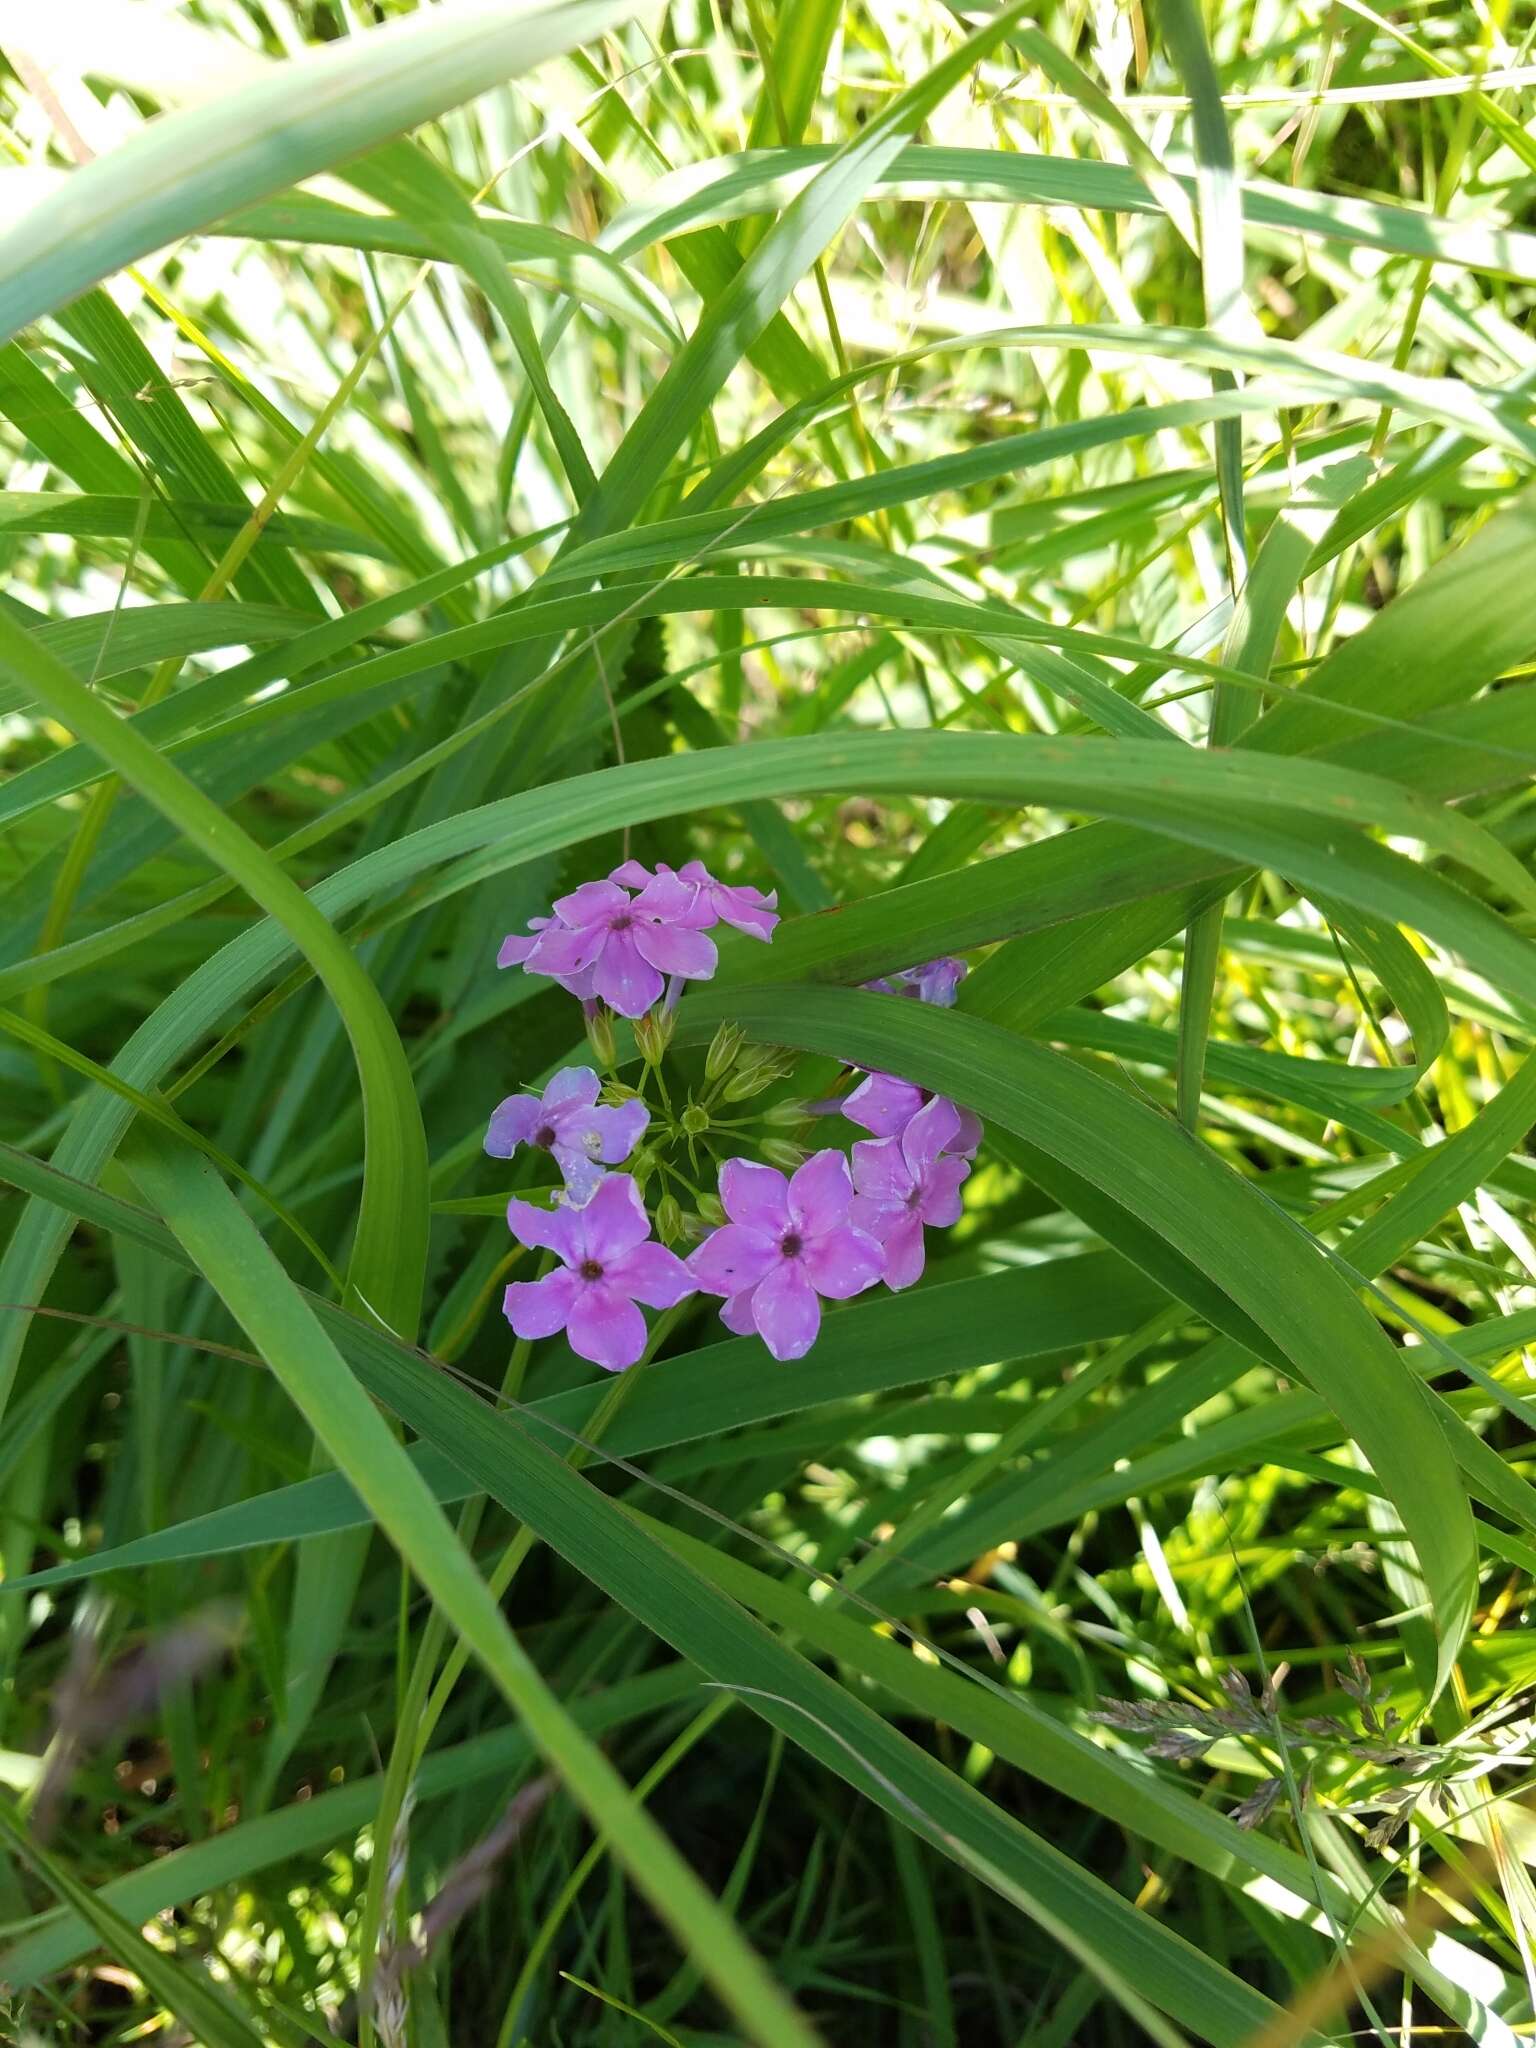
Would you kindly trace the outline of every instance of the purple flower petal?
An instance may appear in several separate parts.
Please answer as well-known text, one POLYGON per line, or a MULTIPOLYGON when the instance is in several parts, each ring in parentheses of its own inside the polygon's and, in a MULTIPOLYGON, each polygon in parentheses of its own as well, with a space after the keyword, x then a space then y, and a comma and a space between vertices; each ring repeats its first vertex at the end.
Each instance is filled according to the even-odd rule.
POLYGON ((661 996, 664 984, 662 975, 641 956, 635 945, 635 927, 610 933, 594 966, 594 991, 621 1015, 633 1019, 643 1015, 661 996))
POLYGON ((815 1154, 797 1169, 789 1182, 788 1207, 792 1223, 807 1234, 818 1235, 845 1221, 853 1190, 847 1159, 839 1150, 827 1149, 815 1154))
POLYGON ((632 933, 634 943, 642 958, 662 972, 697 979, 707 979, 713 976, 718 958, 715 944, 704 932, 677 924, 648 924, 636 923, 632 933))
POLYGON ((550 924, 540 935, 523 963, 528 971, 553 976, 574 976, 593 965, 603 948, 605 933, 599 926, 577 931, 563 925, 550 924))
POLYGON ((643 890, 654 878, 652 872, 636 859, 630 858, 610 872, 608 880, 630 889, 643 890))
POLYGON ((603 1167, 585 1150, 577 1146, 558 1143, 551 1150, 561 1172, 568 1206, 578 1209, 586 1208, 606 1176, 603 1167))
POLYGON ((984 1134, 981 1120, 971 1110, 961 1109, 958 1141, 951 1148, 955 1153, 968 1158, 974 1155, 981 1145, 984 1134))
POLYGON ((577 1105, 589 1107, 597 1102, 600 1086, 599 1078, 595 1071, 586 1066, 563 1068, 553 1076, 543 1091, 543 1102, 546 1108, 562 1105, 577 1105))
POLYGON ((718 884, 713 893, 713 902, 721 920, 738 930, 763 942, 769 942, 780 918, 775 908, 776 891, 766 896, 755 888, 745 885, 733 887, 718 884))
POLYGON ((766 1232, 736 1224, 728 1224, 713 1231, 691 1254, 686 1264, 695 1286, 710 1293, 732 1297, 756 1287, 778 1263, 782 1263, 776 1238, 766 1232))
POLYGON ((880 1138, 898 1134, 922 1105, 923 1091, 915 1085, 888 1074, 872 1072, 842 1101, 842 1113, 850 1120, 880 1138))
POLYGON ((605 1265, 619 1259, 649 1237, 651 1225, 636 1184, 631 1175, 607 1175, 588 1205, 579 1212, 586 1227, 581 1255, 605 1265))
POLYGON ((728 1298, 723 1304, 720 1311, 720 1319, 734 1334, 745 1337, 756 1334, 756 1324, 753 1306, 755 1289, 748 1288, 728 1298))
POLYGON ((841 1225, 807 1241, 802 1256, 805 1273, 818 1293, 832 1299, 847 1299, 865 1290, 883 1275, 887 1258, 877 1238, 849 1225, 841 1225))
POLYGON ((530 929, 527 935, 509 934, 503 941, 497 957, 497 967, 503 968, 524 963, 543 930, 549 926, 552 920, 544 917, 535 917, 530 920, 530 929))
POLYGON ((858 1195, 872 1204, 893 1207, 903 1206, 913 1189, 913 1179, 900 1138, 857 1140, 852 1147, 851 1166, 853 1183, 858 1195))
POLYGON ((809 1351, 819 1332, 821 1317, 820 1301, 799 1260, 782 1258, 752 1293, 752 1309, 755 1326, 772 1355, 780 1361, 797 1359, 809 1351))
POLYGON ((954 1155, 947 1155, 936 1162, 925 1182, 920 1212, 923 1222, 936 1227, 947 1227, 958 1221, 963 1211, 963 1204, 959 1189, 971 1170, 969 1162, 954 1155))
POLYGON ((718 921, 715 911, 703 893, 664 864, 659 862, 656 874, 636 899, 633 908, 637 918, 658 920, 666 924, 678 924, 701 931, 718 921))
POLYGON ((960 1130, 960 1112, 954 1103, 936 1094, 914 1114, 902 1131, 900 1145, 914 1183, 922 1182, 932 1164, 953 1142, 960 1130))
POLYGON ((561 1268, 536 1281, 509 1284, 504 1292, 503 1310, 516 1335, 529 1340, 547 1337, 564 1329, 579 1289, 579 1281, 569 1269, 561 1268))
POLYGON ((554 909, 563 921, 574 928, 603 924, 626 908, 630 901, 628 894, 614 882, 605 880, 585 883, 566 896, 556 899, 554 909))
POLYGON ((584 1235, 579 1219, 582 1212, 563 1208, 545 1210, 514 1197, 508 1204, 507 1219, 513 1236, 526 1247, 553 1251, 568 1264, 579 1262, 583 1255, 584 1235))
POLYGON ((719 1179, 719 1198, 732 1222, 775 1235, 781 1234, 789 1228, 788 1183, 783 1173, 767 1165, 733 1157, 722 1167, 719 1179))
POLYGON ((648 1240, 605 1265, 605 1280, 626 1294, 656 1309, 670 1308, 694 1293, 696 1283, 682 1260, 664 1246, 648 1240))
POLYGON ((580 1288, 568 1319, 565 1332, 573 1352, 609 1371, 620 1371, 635 1363, 644 1351, 647 1335, 645 1321, 638 1308, 618 1288, 597 1282, 580 1288))
POLYGON ((543 1117, 543 1106, 537 1098, 526 1095, 514 1095, 502 1101, 491 1116, 483 1147, 490 1157, 510 1158, 518 1146, 530 1142, 543 1117))
POLYGON ((856 1193, 850 1205, 849 1224, 883 1244, 886 1236, 904 1214, 908 1213, 904 1202, 899 1206, 856 1193))
POLYGON ((965 978, 968 970, 965 962, 952 956, 946 956, 905 971, 900 978, 921 1002, 946 1007, 953 1006, 960 981, 965 978))
POLYGON ((600 1141, 599 1158, 607 1164, 617 1165, 627 1158, 641 1139, 650 1122, 650 1111, 642 1101, 633 1099, 617 1105, 600 1107, 593 1112, 590 1121, 597 1129, 600 1141))
POLYGON ((883 1242, 885 1264, 882 1278, 889 1289, 899 1291, 913 1284, 922 1274, 926 1262, 922 1221, 913 1209, 892 1213, 883 1242))
POLYGON ((737 929, 764 942, 770 940, 779 918, 776 908, 777 892, 764 893, 749 885, 727 885, 715 878, 698 859, 688 861, 679 872, 681 880, 698 888, 701 901, 710 907, 709 923, 723 920, 737 929))

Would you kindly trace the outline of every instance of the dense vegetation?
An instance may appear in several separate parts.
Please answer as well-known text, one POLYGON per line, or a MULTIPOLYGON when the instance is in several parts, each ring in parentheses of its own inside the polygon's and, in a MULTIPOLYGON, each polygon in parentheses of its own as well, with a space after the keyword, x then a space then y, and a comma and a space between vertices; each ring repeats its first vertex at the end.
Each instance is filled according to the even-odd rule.
POLYGON ((1518 2042, 1536 2025, 1531 1643, 1536 1035, 1536 654, 1535 27, 1507 5, 1095 0, 1040 10, 828 0, 549 0, 418 8, 409 0, 48 0, 0 30, 0 768, 0 2040, 503 2048, 658 2042, 1066 2048, 1085 2043, 1518 2042))

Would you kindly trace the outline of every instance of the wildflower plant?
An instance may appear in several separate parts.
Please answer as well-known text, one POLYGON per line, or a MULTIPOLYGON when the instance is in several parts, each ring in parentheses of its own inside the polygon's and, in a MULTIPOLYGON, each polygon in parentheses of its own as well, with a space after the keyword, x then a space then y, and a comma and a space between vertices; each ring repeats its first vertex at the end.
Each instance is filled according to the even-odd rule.
MULTIPOLYGON (((581 1001, 589 1041, 609 1072, 605 1082, 588 1066, 563 1067, 541 1090, 504 1099, 491 1116, 484 1149, 508 1159, 524 1148, 545 1151, 561 1175, 542 1203, 513 1197, 507 1219, 517 1245, 557 1256, 560 1269, 506 1286, 503 1310, 520 1338, 564 1336, 578 1355, 615 1372, 635 1364, 646 1350, 647 1330, 638 1306, 674 1308, 695 1291, 724 1298, 719 1318, 737 1335, 756 1335, 778 1361, 805 1356, 820 1333, 823 1300, 844 1301, 877 1286, 908 1288, 924 1269, 924 1229, 954 1224, 981 1130, 975 1115, 894 1075, 867 1073, 841 1098, 805 1108, 791 1099, 745 1115, 730 1113, 793 1070, 772 1048, 748 1047, 738 1025, 722 1024, 709 1048, 698 1092, 666 1074, 677 1003, 686 982, 712 978, 718 957, 708 931, 722 922, 767 945, 779 920, 776 894, 720 881, 697 860, 651 870, 628 858, 605 879, 584 883, 501 944, 497 965, 548 977, 581 1001), (836 1110, 877 1135, 845 1152, 831 1145, 809 1153, 781 1133, 836 1110), (614 1016, 631 1022, 640 1072, 635 1084, 618 1072, 614 1016), (698 1241, 684 1262, 667 1247, 686 1238, 698 1241)), ((967 969, 948 957, 902 971, 871 988, 947 1007, 967 969)))

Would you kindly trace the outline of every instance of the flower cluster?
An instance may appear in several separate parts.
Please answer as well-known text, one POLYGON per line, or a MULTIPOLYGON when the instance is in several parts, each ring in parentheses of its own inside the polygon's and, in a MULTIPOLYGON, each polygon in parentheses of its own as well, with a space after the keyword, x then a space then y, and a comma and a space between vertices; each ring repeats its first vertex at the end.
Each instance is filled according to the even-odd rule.
MULTIPOLYGON (((823 1104, 778 1103, 755 1115, 735 1112, 792 1070, 787 1054, 746 1046, 739 1026, 722 1025, 704 1062, 703 1088, 676 1107, 662 1070, 683 982, 712 977, 718 956, 709 932, 720 923, 767 943, 778 921, 775 895, 719 881, 696 859, 675 869, 626 860, 603 880, 584 883, 503 943, 497 963, 547 977, 580 1000, 605 1079, 587 1065, 559 1070, 540 1093, 511 1095, 495 1109, 484 1144, 490 1156, 512 1159, 523 1147, 549 1155, 562 1180, 543 1202, 513 1198, 507 1218, 518 1245, 548 1255, 542 1275, 507 1286, 503 1309, 518 1337, 531 1340, 563 1332, 576 1354, 613 1372, 637 1362, 648 1340, 641 1308, 672 1309, 697 1291, 722 1297, 721 1321, 737 1335, 757 1334, 776 1360, 802 1358, 818 1338, 824 1300, 846 1300, 881 1283, 895 1291, 912 1285, 924 1271, 924 1228, 954 1224, 982 1128, 973 1114, 894 1075, 865 1072, 845 1096, 823 1104), (810 1153, 781 1134, 833 1110, 870 1134, 846 1152, 832 1146, 810 1153), (642 1070, 639 1088, 618 1080, 614 1015, 630 1021, 642 1070), (701 1190, 696 1176, 718 1161, 717 1190, 701 1190), (669 1247, 689 1235, 700 1240, 685 1259, 669 1247), (742 1156, 742 1133, 753 1129, 757 1159, 742 1156)), ((869 988, 943 1006, 952 1004, 966 965, 946 957, 868 984, 869 988)))

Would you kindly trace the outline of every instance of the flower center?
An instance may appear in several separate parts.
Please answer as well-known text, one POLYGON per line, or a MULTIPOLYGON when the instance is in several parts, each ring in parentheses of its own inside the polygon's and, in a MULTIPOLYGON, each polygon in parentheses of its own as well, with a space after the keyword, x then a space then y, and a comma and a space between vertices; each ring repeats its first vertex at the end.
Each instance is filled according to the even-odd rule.
POLYGON ((538 1148, 551 1149, 556 1141, 556 1131, 552 1125, 545 1125, 536 1132, 533 1141, 538 1148))
POLYGON ((915 1185, 905 1200, 905 1206, 910 1209, 918 1208, 922 1199, 922 1189, 915 1185))
POLYGON ((611 920, 609 928, 611 932, 620 932, 630 929, 634 923, 632 915, 626 911, 621 911, 611 920))
POLYGON ((803 1248, 803 1240, 800 1234, 791 1231, 780 1240, 780 1248, 784 1257, 793 1259, 801 1255, 803 1248))
POLYGON ((588 1258, 581 1262, 577 1269, 579 1277, 588 1281, 596 1281, 603 1277, 603 1266, 596 1260, 588 1258))

